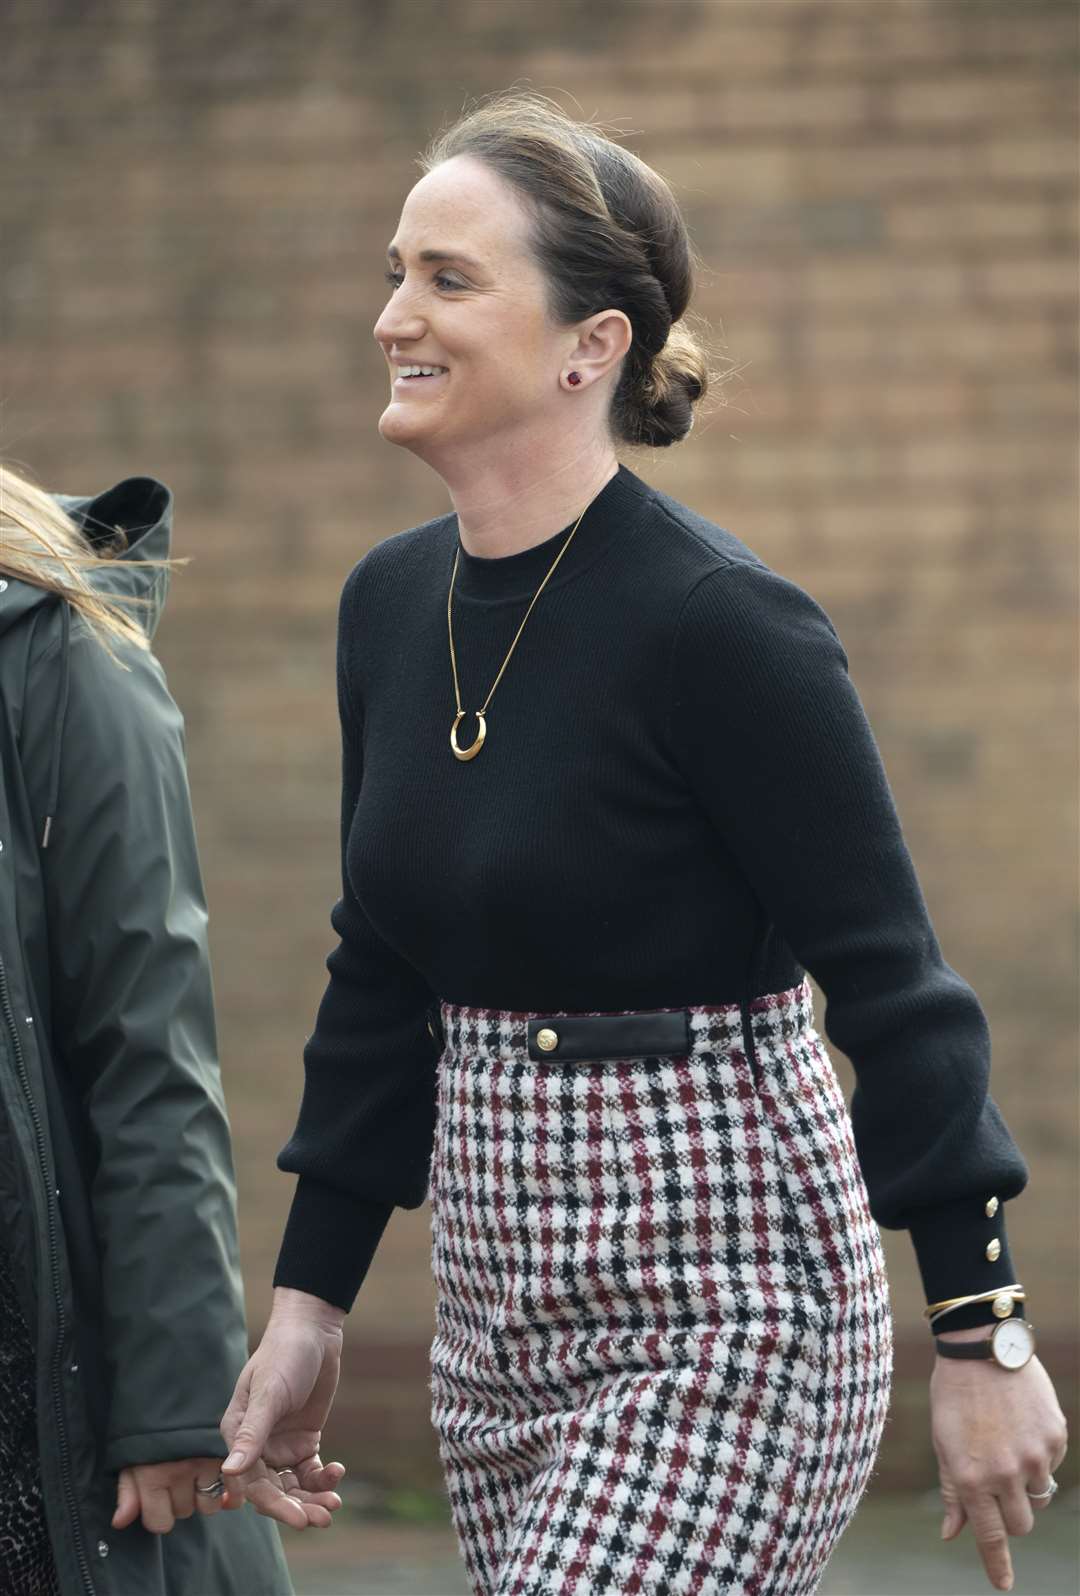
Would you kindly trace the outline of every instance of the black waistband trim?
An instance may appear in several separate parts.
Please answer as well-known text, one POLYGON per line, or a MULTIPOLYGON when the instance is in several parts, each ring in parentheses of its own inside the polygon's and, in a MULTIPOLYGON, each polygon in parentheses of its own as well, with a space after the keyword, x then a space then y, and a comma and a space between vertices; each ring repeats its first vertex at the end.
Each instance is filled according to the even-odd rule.
POLYGON ((529 1058, 535 1060, 577 1061, 648 1056, 665 1054, 684 1055, 690 1051, 690 1023, 688 1010, 680 1010, 619 1014, 571 1015, 531 1018, 527 1022, 527 1045, 529 1058), (544 1047, 538 1037, 549 1044, 544 1047))

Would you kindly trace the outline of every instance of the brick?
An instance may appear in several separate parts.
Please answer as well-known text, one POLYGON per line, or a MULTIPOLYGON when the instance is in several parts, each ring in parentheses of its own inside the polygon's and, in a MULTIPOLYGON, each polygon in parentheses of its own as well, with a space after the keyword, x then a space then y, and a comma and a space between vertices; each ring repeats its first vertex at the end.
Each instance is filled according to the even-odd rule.
POLYGON ((1057 302, 1074 306, 1077 298, 1076 260, 1072 255, 1062 252, 1050 258, 1034 253, 1025 259, 987 260, 972 268, 972 286, 975 293, 989 301, 1057 302))
POLYGON ((983 71, 969 75, 937 76, 914 80, 901 77, 893 83, 884 100, 884 113, 891 124, 920 126, 935 125, 993 126, 997 130, 1005 121, 1028 131, 1040 122, 1066 124, 1073 114, 1075 98, 1072 80, 1064 70, 1039 71, 1029 67, 1009 70, 983 71))
POLYGON ((980 143, 978 150, 979 165, 986 180, 1016 179, 1026 183, 1060 179, 1075 186, 1080 164, 1075 135, 1071 129, 1061 133, 1045 134, 1039 138, 1009 137, 990 137, 980 143))
POLYGON ((942 229, 942 207, 939 199, 893 201, 885 212, 888 239, 899 245, 935 248, 936 253, 950 253, 973 244, 985 245, 1053 243, 1076 232, 1076 207, 1074 201, 1039 199, 1027 201, 1016 198, 1009 201, 988 199, 952 200, 949 206, 949 229, 942 229))
POLYGON ((959 261, 946 259, 927 261, 915 256, 884 260, 831 260, 827 262, 811 260, 807 263, 803 277, 807 299, 814 307, 838 304, 866 307, 895 303, 907 307, 938 306, 962 301, 969 287, 972 270, 959 261))

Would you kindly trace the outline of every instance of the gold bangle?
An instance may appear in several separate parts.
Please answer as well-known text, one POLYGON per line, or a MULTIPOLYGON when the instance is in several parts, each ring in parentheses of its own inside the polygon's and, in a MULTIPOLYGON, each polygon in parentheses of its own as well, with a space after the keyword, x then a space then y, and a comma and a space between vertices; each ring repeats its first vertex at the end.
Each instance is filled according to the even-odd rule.
POLYGON ((1009 1285, 996 1287, 979 1294, 973 1294, 940 1301, 934 1304, 929 1304, 923 1311, 923 1316, 928 1319, 943 1311, 965 1305, 992 1300, 1000 1296, 1009 1295, 1015 1300, 1024 1300, 1025 1295, 1022 1283, 1013 1283, 1009 1285))
MULTIPOLYGON (((1011 1317, 1015 1309, 1019 1309, 1020 1316, 1023 1317, 1025 1299, 1023 1294, 1005 1292, 993 1297, 991 1305, 995 1318, 1000 1321, 1011 1317)), ((946 1317, 958 1308, 946 1308, 931 1316, 928 1327, 934 1331, 941 1318, 946 1317)))
POLYGON ((948 1306, 954 1306, 962 1303, 989 1298, 1004 1292, 1023 1292, 1022 1283, 1016 1282, 1009 1285, 995 1287, 983 1293, 960 1296, 930 1304, 923 1310, 925 1317, 948 1306))

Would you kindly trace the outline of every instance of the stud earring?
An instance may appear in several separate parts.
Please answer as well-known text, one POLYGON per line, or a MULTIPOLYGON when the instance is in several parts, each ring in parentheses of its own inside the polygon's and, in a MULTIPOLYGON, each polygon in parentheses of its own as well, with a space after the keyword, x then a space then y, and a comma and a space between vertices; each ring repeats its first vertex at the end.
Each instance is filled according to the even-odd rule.
POLYGON ((575 371, 568 372, 567 380, 570 385, 575 386, 580 385, 582 379, 579 373, 575 371))

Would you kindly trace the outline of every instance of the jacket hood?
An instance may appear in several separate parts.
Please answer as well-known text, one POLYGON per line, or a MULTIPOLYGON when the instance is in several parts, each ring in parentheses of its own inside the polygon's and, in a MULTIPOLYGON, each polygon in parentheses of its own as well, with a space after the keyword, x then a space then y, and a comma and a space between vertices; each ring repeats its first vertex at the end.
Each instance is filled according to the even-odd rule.
MULTIPOLYGON (((126 608, 125 613, 138 622, 151 640, 156 632, 168 589, 169 570, 150 566, 144 562, 170 556, 173 500, 170 490, 161 482, 151 477, 131 477, 96 496, 51 495, 93 543, 107 542, 119 525, 128 536, 128 548, 107 565, 95 568, 87 574, 91 585, 100 592, 150 599, 149 603, 126 608)), ((22 579, 0 579, 0 636, 35 610, 46 605, 59 606, 62 633, 60 666, 53 720, 53 744, 48 807, 39 846, 47 847, 59 792, 60 760, 69 693, 71 606, 52 592, 22 579)))
MULTIPOLYGON (((93 543, 105 543, 119 525, 126 531, 130 546, 107 567, 99 567, 88 573, 88 581, 101 592, 150 598, 151 604, 134 606, 125 611, 152 638, 159 622, 168 588, 168 572, 145 565, 144 561, 169 557, 171 542, 173 498, 169 488, 152 477, 130 477, 96 496, 50 495, 93 543)), ((0 635, 39 606, 57 603, 56 595, 31 583, 9 578, 0 595, 0 635)))

